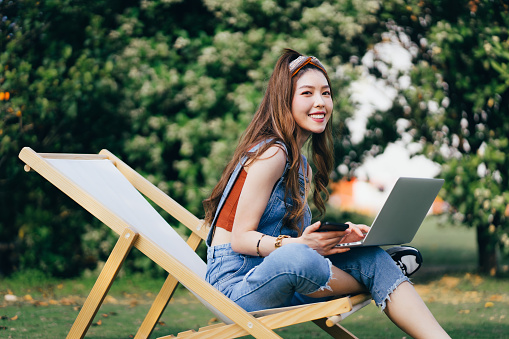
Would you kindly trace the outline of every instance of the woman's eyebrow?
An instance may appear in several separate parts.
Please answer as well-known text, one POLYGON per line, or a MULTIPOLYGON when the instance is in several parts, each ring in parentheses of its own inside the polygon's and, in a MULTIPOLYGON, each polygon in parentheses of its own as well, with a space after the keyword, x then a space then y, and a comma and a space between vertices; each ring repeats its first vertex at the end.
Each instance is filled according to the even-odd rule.
MULTIPOLYGON (((314 89, 315 87, 316 86, 308 85, 301 85, 303 86, 299 86, 298 89, 307 88, 309 88, 314 89)), ((325 85, 321 86, 321 89, 330 88, 330 86, 328 85, 325 85)))

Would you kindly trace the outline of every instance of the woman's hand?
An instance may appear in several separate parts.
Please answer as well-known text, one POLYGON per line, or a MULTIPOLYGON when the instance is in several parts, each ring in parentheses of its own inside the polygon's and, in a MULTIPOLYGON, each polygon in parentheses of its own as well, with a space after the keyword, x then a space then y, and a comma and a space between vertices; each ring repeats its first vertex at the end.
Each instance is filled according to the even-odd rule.
POLYGON ((345 252, 349 250, 349 248, 336 248, 335 246, 343 239, 349 236, 352 232, 351 227, 344 231, 337 231, 319 232, 315 232, 320 228, 321 222, 319 221, 307 227, 299 238, 300 242, 307 245, 311 248, 315 250, 320 254, 324 256, 345 252))
POLYGON ((349 229, 351 232, 347 235, 344 236, 339 243, 345 243, 356 242, 362 240, 369 231, 370 227, 366 225, 358 224, 354 224, 350 222, 345 223, 350 226, 349 229))

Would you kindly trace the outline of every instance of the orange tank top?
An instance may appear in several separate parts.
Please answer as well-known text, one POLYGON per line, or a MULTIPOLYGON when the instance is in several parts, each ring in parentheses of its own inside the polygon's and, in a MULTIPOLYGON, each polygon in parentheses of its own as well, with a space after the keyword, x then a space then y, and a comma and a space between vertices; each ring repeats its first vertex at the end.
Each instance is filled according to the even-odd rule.
POLYGON ((220 227, 228 231, 232 231, 234 221, 239 198, 247 175, 246 169, 242 169, 226 200, 220 212, 216 223, 217 227, 220 227))

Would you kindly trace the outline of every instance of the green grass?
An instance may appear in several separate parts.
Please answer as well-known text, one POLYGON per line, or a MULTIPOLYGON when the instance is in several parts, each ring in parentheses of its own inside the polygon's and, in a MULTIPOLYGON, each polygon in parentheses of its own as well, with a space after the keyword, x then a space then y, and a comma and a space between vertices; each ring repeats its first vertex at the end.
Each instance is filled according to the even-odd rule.
MULTIPOLYGON (((424 255, 425 265, 413 278, 416 288, 438 320, 453 338, 509 338, 509 279, 480 276, 475 274, 476 258, 475 234, 473 229, 449 226, 440 218, 427 218, 411 245, 418 247, 424 255)), ((39 272, 24 272, 0 281, 0 338, 61 338, 66 336, 96 278, 92 276, 63 281, 47 277, 39 272), (20 299, 15 302, 6 302, 3 296, 11 292, 20 299)), ((136 333, 164 279, 152 279, 141 275, 127 276, 122 273, 116 280, 85 338, 128 338, 136 333)), ((167 308, 153 334, 153 338, 190 329, 197 329, 208 324, 215 317, 184 289, 180 288, 167 308)), ((407 336, 394 325, 373 304, 368 306, 342 322, 345 327, 361 338, 402 338, 407 336)), ((284 338, 328 338, 327 334, 311 323, 307 323, 276 330, 284 338)))
MULTIPOLYGON (((77 307, 72 305, 63 305, 35 306, 25 303, 0 308, 0 314, 10 317, 18 316, 18 320, 1 320, 0 326, 7 326, 6 330, 0 330, 0 338, 8 338, 10 334, 14 338, 64 338, 69 330, 78 314, 77 307)), ((87 333, 86 338, 128 338, 134 336, 150 307, 149 303, 144 301, 133 305, 123 302, 116 303, 106 302, 100 309, 87 333)), ((185 297, 177 297, 175 301, 171 303, 153 333, 152 337, 167 335, 172 332, 178 332, 193 328, 204 326, 212 317, 208 310, 204 309, 202 305, 196 301, 192 300, 187 294, 185 297)))

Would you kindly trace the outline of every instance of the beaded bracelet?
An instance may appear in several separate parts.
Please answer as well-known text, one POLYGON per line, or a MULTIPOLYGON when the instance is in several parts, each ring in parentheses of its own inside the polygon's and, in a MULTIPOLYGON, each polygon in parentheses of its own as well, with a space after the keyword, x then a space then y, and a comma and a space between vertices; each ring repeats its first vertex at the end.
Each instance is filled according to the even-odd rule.
POLYGON ((259 239, 256 247, 257 253, 259 257, 262 257, 261 253, 260 255, 259 247, 261 240, 265 235, 266 234, 262 234, 262 235, 259 239))

